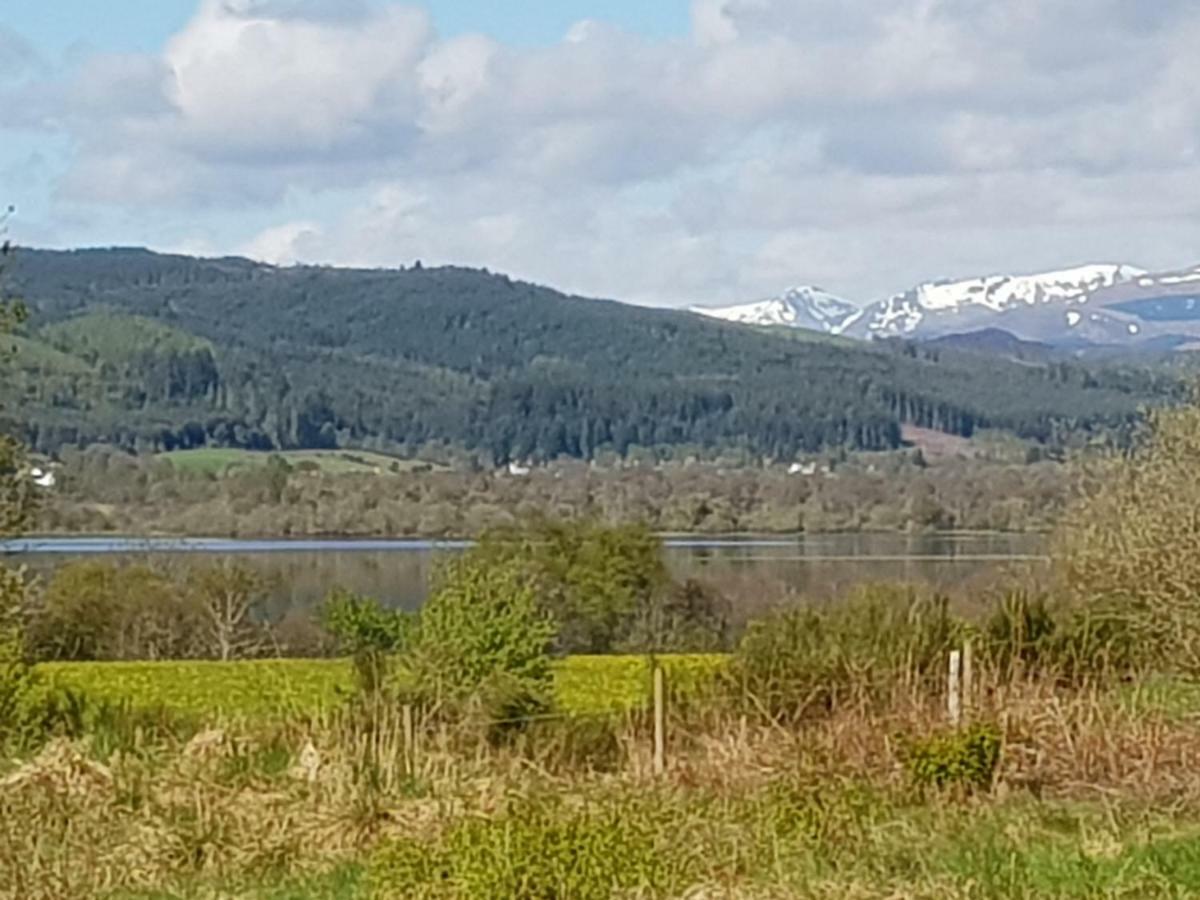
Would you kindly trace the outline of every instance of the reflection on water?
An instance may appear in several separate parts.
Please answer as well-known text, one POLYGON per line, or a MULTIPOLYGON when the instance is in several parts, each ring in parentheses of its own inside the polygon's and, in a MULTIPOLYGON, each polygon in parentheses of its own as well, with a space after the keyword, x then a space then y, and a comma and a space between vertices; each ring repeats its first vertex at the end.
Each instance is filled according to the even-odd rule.
MULTIPOLYGON (((665 552, 671 570, 678 578, 693 577, 715 582, 735 598, 770 589, 820 597, 836 595, 859 583, 884 580, 926 583, 946 588, 985 579, 1008 563, 1041 564, 1045 539, 1037 535, 967 534, 897 535, 808 535, 792 539, 714 539, 668 538, 665 552)), ((273 582, 272 612, 310 608, 336 586, 372 596, 392 606, 413 609, 422 603, 438 559, 460 551, 465 544, 458 542, 398 541, 278 541, 93 539, 49 538, 9 542, 0 546, 13 561, 46 576, 65 561, 99 555, 173 563, 208 558, 237 558, 267 575, 273 582)))

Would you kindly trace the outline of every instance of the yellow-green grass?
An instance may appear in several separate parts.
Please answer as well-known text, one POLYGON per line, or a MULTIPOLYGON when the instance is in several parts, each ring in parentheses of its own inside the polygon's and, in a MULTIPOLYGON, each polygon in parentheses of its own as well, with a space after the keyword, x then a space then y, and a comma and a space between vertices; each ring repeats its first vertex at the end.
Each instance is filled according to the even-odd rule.
MULTIPOLYGON (((406 460, 367 451, 349 450, 306 450, 279 453, 293 466, 305 463, 315 464, 321 471, 330 474, 371 474, 404 471, 421 464, 417 461, 406 460)), ((219 474, 230 468, 251 468, 263 466, 273 454, 265 451, 252 451, 234 448, 198 448, 198 449, 174 451, 159 454, 157 458, 167 461, 180 471, 219 474)))
MULTIPOLYGON (((57 684, 98 702, 126 703, 140 707, 161 707, 204 718, 284 718, 291 714, 318 712, 338 704, 353 687, 353 670, 348 660, 309 660, 283 659, 242 661, 94 662, 45 663, 38 669, 57 684)), ((579 714, 628 711, 648 706, 651 688, 650 661, 644 656, 572 656, 555 664, 555 694, 558 706, 563 712, 579 714)), ((724 666, 726 657, 714 654, 660 656, 669 683, 677 693, 697 691, 724 666)))

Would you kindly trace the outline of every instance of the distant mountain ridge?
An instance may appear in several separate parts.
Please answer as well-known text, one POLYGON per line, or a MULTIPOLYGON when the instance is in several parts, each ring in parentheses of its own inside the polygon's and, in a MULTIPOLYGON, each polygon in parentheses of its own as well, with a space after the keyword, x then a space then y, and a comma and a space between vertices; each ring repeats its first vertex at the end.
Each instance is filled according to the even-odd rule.
POLYGON ((862 339, 904 337, 921 340, 988 329, 1002 329, 1020 340, 1044 343, 1059 347, 1189 345, 1200 337, 1200 267, 1156 273, 1128 264, 1104 263, 1026 275, 993 275, 966 279, 930 281, 863 307, 819 289, 794 289, 776 298, 749 304, 712 308, 693 308, 694 312, 725 320, 808 329, 862 339))
POLYGON ((800 286, 789 289, 779 296, 745 304, 719 308, 692 307, 691 311, 714 318, 745 324, 765 326, 782 325, 840 335, 865 313, 861 308, 816 286, 800 286))
MULTIPOLYGON (((885 450, 902 446, 905 426, 969 437, 979 428, 1008 430, 1024 438, 1054 443, 1072 441, 1079 432, 1118 436, 1135 421, 1143 406, 1173 398, 1177 380, 1137 367, 1103 370, 1077 363, 1045 365, 947 348, 920 349, 907 342, 831 340, 801 329, 748 328, 687 313, 571 296, 486 271, 458 268, 353 269, 269 266, 237 258, 199 259, 132 249, 40 251, 17 248, 5 287, 25 300, 32 314, 19 335, 0 423, 43 454, 100 442, 148 452, 218 446, 263 450, 355 448, 421 458, 456 454, 473 465, 615 456, 686 458, 709 452, 785 461, 830 448, 885 450)), ((760 321, 845 330, 858 309, 816 289, 797 289, 760 311, 760 321)))

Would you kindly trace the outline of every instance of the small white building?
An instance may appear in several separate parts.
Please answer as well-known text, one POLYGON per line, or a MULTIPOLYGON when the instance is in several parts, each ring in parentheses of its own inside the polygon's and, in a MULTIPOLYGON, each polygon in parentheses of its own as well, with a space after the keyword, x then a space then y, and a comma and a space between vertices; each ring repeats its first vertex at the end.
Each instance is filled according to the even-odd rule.
POLYGON ((50 489, 56 487, 57 479, 53 471, 39 467, 33 467, 30 471, 29 475, 34 484, 44 489, 50 489))
POLYGON ((516 462, 510 462, 508 465, 507 470, 510 475, 517 477, 524 477, 529 475, 531 471, 530 467, 526 465, 521 465, 516 462))

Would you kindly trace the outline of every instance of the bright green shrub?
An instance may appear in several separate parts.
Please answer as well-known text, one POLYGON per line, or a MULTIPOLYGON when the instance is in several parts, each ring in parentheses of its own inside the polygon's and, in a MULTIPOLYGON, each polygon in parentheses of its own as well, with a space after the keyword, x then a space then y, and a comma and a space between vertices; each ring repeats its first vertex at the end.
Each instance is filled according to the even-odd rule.
POLYGON ((959 787, 969 790, 988 790, 992 785, 999 762, 1002 743, 1000 732, 991 724, 977 723, 968 727, 940 733, 922 739, 903 739, 900 743, 900 758, 913 785, 921 789, 959 787))
POLYGON ((493 720, 525 716, 543 710, 550 705, 552 686, 550 649, 556 632, 555 623, 539 605, 533 584, 520 567, 513 564, 497 564, 468 555, 447 562, 437 576, 434 589, 420 615, 418 631, 409 653, 404 657, 402 684, 423 704, 430 708, 462 711, 468 703, 482 708, 493 720))
POLYGON ((321 625, 336 639, 339 650, 350 655, 354 663, 359 690, 367 694, 374 694, 383 686, 390 667, 391 655, 404 651, 414 638, 417 622, 416 615, 402 611, 385 609, 376 599, 361 596, 337 588, 327 597, 320 611, 321 625))

